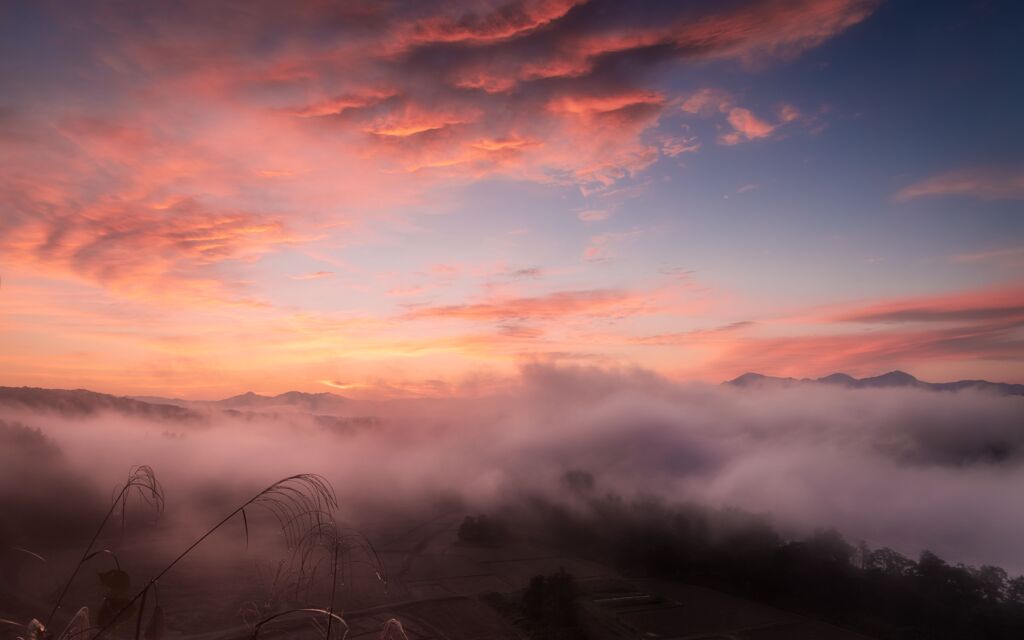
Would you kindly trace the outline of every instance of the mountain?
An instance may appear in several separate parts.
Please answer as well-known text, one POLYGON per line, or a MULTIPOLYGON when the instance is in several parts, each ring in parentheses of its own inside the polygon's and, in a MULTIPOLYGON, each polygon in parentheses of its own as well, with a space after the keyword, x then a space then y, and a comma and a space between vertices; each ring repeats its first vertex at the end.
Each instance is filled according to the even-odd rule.
POLYGON ((1024 395, 1024 385, 980 380, 964 380, 952 382, 936 383, 922 381, 908 373, 897 370, 877 376, 859 379, 844 373, 835 373, 817 379, 768 376, 751 372, 745 373, 732 380, 727 381, 723 384, 744 388, 770 386, 789 386, 807 384, 829 384, 852 388, 916 388, 937 391, 954 391, 966 389, 983 390, 1005 395, 1024 395))
POLYGON ((311 419, 325 427, 336 428, 360 420, 350 416, 351 410, 348 399, 332 393, 306 393, 293 391, 274 396, 265 396, 251 392, 217 401, 193 401, 149 396, 135 397, 122 397, 80 389, 71 390, 22 387, 0 387, 0 416, 6 411, 53 413, 72 418, 87 418, 109 411, 130 417, 184 423, 205 423, 218 414, 249 420, 270 416, 277 417, 292 416, 311 419))
POLYGON ((915 387, 926 386, 929 384, 920 381, 910 374, 902 371, 896 370, 878 376, 865 378, 858 380, 854 379, 854 382, 849 386, 858 387, 915 387))
POLYGON ((851 386, 855 386, 858 381, 856 378, 844 373, 835 373, 818 379, 819 382, 851 386))
POLYGON ((348 399, 342 396, 328 392, 320 393, 310 393, 294 391, 290 391, 274 396, 267 396, 249 392, 218 401, 213 401, 206 404, 225 409, 250 410, 259 410, 263 411, 274 410, 299 410, 313 414, 322 414, 333 415, 343 412, 348 409, 348 399))
POLYGON ((264 412, 296 410, 314 414, 336 415, 350 410, 349 399, 343 396, 327 392, 321 393, 310 393, 295 391, 290 391, 275 396, 271 396, 248 392, 220 400, 204 401, 192 401, 173 398, 166 398, 147 396, 141 396, 134 398, 145 402, 167 404, 183 407, 206 408, 241 411, 260 411, 264 412))
POLYGON ((185 422, 202 422, 204 419, 202 415, 188 408, 171 404, 147 402, 132 398, 109 395, 81 389, 69 390, 26 387, 0 387, 0 406, 17 410, 55 412, 67 417, 89 417, 105 411, 111 411, 134 417, 185 422))

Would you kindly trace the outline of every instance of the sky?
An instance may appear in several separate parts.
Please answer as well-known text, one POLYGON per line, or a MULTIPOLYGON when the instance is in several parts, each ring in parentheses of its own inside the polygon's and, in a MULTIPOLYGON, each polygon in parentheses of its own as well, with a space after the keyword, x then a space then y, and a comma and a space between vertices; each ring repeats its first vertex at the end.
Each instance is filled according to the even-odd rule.
POLYGON ((297 390, 390 397, 485 393, 500 387, 526 364, 648 369, 670 379, 719 382, 747 371, 812 378, 838 371, 864 376, 901 368, 929 381, 978 378, 1024 383, 1024 81, 1023 8, 1008 0, 737 0, 684 2, 608 0, 179 2, 0 2, 0 384, 204 398, 297 390))

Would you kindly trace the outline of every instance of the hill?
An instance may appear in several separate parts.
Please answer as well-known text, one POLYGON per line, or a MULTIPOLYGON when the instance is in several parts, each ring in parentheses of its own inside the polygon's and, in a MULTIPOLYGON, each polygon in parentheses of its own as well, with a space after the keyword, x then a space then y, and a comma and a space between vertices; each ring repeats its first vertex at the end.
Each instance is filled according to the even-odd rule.
POLYGON ((852 388, 915 388, 936 391, 957 391, 967 389, 981 390, 1006 395, 1024 395, 1024 385, 980 380, 965 380, 935 383, 922 381, 908 373, 897 370, 873 377, 857 378, 844 373, 835 373, 816 379, 769 376, 752 372, 745 373, 722 384, 740 387, 785 386, 805 384, 829 384, 852 388))

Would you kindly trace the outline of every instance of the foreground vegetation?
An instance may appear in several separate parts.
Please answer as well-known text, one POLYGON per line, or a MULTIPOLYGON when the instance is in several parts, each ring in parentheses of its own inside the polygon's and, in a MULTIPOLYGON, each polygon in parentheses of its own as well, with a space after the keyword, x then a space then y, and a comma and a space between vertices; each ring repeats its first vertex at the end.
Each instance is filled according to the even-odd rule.
MULTIPOLYGON (((253 640, 257 640, 264 628, 284 618, 300 616, 309 620, 325 640, 343 638, 347 633, 347 624, 337 612, 337 590, 341 566, 354 551, 374 568, 378 580, 386 584, 386 573, 372 546, 360 533, 336 525, 334 513, 338 506, 334 490, 325 478, 312 474, 300 474, 284 478, 269 485, 238 506, 196 538, 138 588, 133 590, 131 577, 118 560, 116 550, 101 547, 100 543, 112 524, 119 519, 123 532, 130 496, 137 496, 159 515, 163 512, 165 500, 163 488, 149 466, 132 467, 125 483, 116 488, 109 508, 54 598, 47 614, 26 620, 0 618, 0 628, 16 635, 19 640, 97 640, 110 635, 130 636, 137 640, 162 640, 164 633, 164 611, 160 604, 158 586, 161 580, 208 539, 230 522, 240 520, 245 539, 248 545, 250 513, 262 510, 275 520, 289 550, 287 583, 281 586, 297 594, 311 594, 318 567, 325 564, 330 596, 325 606, 274 607, 270 609, 255 607, 249 620, 253 640), (93 613, 85 606, 77 607, 69 621, 62 609, 73 584, 90 562, 103 557, 113 558, 114 568, 97 573, 105 593, 98 611, 93 613)), ((406 637, 398 620, 388 620, 381 632, 381 637, 398 639, 406 637)), ((18 552, 30 555, 45 563, 45 558, 27 549, 17 548, 18 552)))
POLYGON ((694 505, 669 505, 655 500, 628 502, 613 495, 596 497, 585 491, 578 493, 586 508, 572 508, 538 499, 534 504, 541 529, 548 531, 558 546, 611 564, 628 575, 648 575, 699 584, 800 613, 886 640, 987 638, 1006 639, 1024 637, 1024 577, 1011 578, 1003 569, 991 566, 974 567, 949 563, 925 550, 916 561, 888 548, 875 549, 849 543, 836 531, 821 531, 803 540, 784 539, 764 518, 737 510, 714 510, 694 505))

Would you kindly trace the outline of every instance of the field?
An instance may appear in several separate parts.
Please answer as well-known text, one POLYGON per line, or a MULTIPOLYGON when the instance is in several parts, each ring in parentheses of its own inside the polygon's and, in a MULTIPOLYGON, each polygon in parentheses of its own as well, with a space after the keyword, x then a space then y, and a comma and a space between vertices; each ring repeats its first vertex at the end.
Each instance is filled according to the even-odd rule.
MULTIPOLYGON (((374 542, 388 578, 385 586, 368 566, 355 561, 346 566, 338 594, 339 612, 348 626, 347 639, 378 638, 387 621, 397 619, 409 640, 496 640, 521 638, 526 635, 515 615, 502 614, 488 604, 488 594, 521 592, 535 576, 566 570, 578 584, 581 621, 591 637, 607 640, 634 638, 693 638, 858 640, 865 637, 705 588, 642 578, 627 579, 601 563, 553 552, 542 545, 515 539, 496 547, 467 546, 458 541, 459 515, 447 516, 374 542)), ((158 597, 166 612, 166 637, 170 640, 246 640, 252 637, 251 626, 245 623, 245 607, 264 607, 268 610, 292 597, 274 586, 275 565, 261 561, 259 553, 228 551, 215 544, 185 561, 178 572, 160 584, 158 597)), ((264 627, 264 637, 312 637, 317 634, 308 617, 291 617, 264 627)), ((121 552, 121 561, 145 575, 161 559, 127 545, 121 552)), ((95 589, 87 579, 68 595, 71 602, 96 602, 95 589)), ((311 603, 322 604, 327 595, 322 589, 312 589, 303 596, 311 603)), ((58 553, 51 561, 56 565, 72 561, 58 553)), ((42 604, 29 601, 28 608, 37 611, 42 604)), ((121 628, 118 635, 129 636, 132 628, 121 628)))

